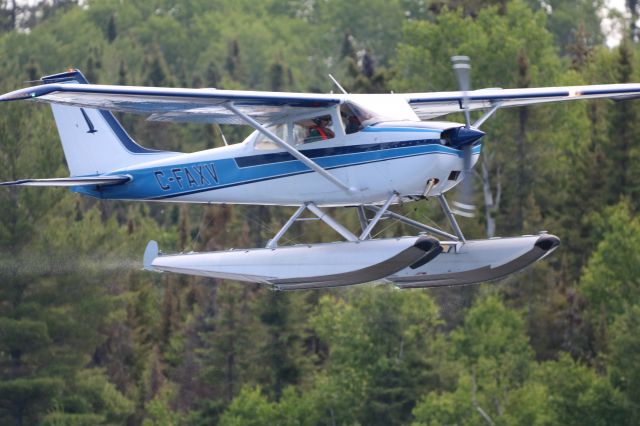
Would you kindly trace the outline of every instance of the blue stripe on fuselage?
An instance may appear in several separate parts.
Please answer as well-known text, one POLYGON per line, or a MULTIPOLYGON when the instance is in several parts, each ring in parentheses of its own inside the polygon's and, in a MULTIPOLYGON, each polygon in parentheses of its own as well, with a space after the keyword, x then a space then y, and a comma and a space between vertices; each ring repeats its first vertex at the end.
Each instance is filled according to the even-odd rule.
MULTIPOLYGON (((390 149, 402 148, 426 145, 440 145, 440 139, 422 139, 420 140, 413 140, 385 143, 377 143, 347 146, 300 150, 304 155, 311 159, 316 159, 325 157, 385 150, 390 149)), ((294 161, 295 157, 289 153, 285 152, 271 153, 235 158, 238 167, 247 167, 266 164, 270 164, 288 161, 294 161)))
POLYGON ((382 127, 368 126, 363 129, 362 132, 392 132, 397 133, 395 132, 430 133, 438 133, 438 134, 442 133, 443 129, 434 129, 410 127, 382 127))
MULTIPOLYGON (((309 168, 288 153, 268 153, 259 155, 221 159, 192 163, 170 165, 131 171, 121 171, 117 174, 128 174, 132 176, 132 181, 123 185, 99 187, 74 187, 74 191, 100 198, 111 199, 164 199, 273 179, 312 172, 309 168)), ((438 154, 462 156, 462 151, 441 145, 437 139, 426 139, 421 140, 304 150, 300 151, 315 160, 322 168, 333 169, 420 155, 438 154)), ((473 152, 480 153, 480 146, 475 146, 473 152)))

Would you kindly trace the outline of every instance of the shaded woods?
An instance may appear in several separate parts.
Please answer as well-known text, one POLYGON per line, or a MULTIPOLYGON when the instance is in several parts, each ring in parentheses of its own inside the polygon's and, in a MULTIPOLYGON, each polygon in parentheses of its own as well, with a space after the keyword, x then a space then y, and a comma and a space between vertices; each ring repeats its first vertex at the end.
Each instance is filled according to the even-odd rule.
MULTIPOLYGON (((630 425, 640 423, 640 219, 640 103, 595 101, 501 110, 486 126, 485 148, 474 179, 482 215, 461 222, 468 237, 522 235, 548 230, 563 239, 562 247, 546 260, 500 282, 472 287, 398 291, 384 285, 366 285, 348 289, 278 293, 259 286, 140 271, 142 251, 150 238, 170 252, 264 245, 292 211, 286 208, 101 202, 59 189, 3 188, 0 192, 0 425, 108 425, 339 425, 451 424, 466 425, 630 425)), ((358 0, 226 1, 119 0, 67 2, 0 2, 0 91, 14 90, 41 76, 76 66, 96 83, 324 92, 335 90, 326 74, 332 73, 350 93, 456 90, 449 57, 457 53, 472 57, 474 88, 640 82, 640 56, 635 25, 622 22, 625 34, 619 46, 608 50, 600 27, 602 0, 553 1, 523 0, 358 0)), ((0 104, 0 181, 68 175, 50 108, 37 103, 0 104)), ((209 125, 152 123, 134 115, 118 116, 135 140, 150 148, 193 151, 224 145, 219 128, 209 125)), ((287 233, 288 242, 332 241, 338 238, 320 224, 304 224, 287 233)), ((420 202, 394 207, 417 219, 445 224, 435 202, 420 202)), ((387 220, 374 231, 379 235, 408 234, 412 231, 387 220)), ((222 127, 227 140, 239 143, 248 133, 248 128, 222 127)), ((331 212, 355 229, 358 218, 346 209, 331 212)))

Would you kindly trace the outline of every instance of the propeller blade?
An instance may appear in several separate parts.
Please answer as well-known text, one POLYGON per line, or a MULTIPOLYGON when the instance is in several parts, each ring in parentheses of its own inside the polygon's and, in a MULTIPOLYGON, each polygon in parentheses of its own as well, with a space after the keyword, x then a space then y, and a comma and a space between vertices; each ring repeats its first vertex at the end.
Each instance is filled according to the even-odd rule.
POLYGON ((463 152, 464 167, 463 169, 461 186, 459 193, 458 200, 453 201, 454 208, 451 210, 456 214, 465 217, 474 217, 476 208, 475 205, 474 189, 472 177, 472 145, 470 143, 464 147, 463 152))
POLYGON ((471 89, 470 76, 470 70, 471 68, 469 56, 453 56, 451 58, 453 65, 453 69, 457 76, 459 87, 462 92, 462 98, 461 107, 464 111, 466 128, 470 128, 471 126, 469 108, 469 97, 468 93, 471 89))
MULTIPOLYGON (((475 217, 474 190, 472 176, 472 157, 473 141, 466 142, 463 147, 463 170, 461 186, 458 199, 452 203, 455 208, 451 210, 456 214, 465 217, 475 217)), ((456 75, 462 96, 461 107, 463 109, 465 118, 465 129, 471 130, 471 126, 469 106, 469 91, 471 90, 470 71, 471 68, 469 56, 454 56, 451 58, 453 65, 453 69, 456 75)), ((481 133, 477 131, 474 133, 481 133)))

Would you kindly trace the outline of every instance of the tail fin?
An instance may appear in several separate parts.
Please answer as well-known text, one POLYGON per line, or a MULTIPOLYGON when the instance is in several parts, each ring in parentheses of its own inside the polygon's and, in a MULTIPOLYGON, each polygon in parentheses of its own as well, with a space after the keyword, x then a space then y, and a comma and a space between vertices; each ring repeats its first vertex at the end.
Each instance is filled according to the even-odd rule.
MULTIPOLYGON (((52 109, 71 176, 83 176, 101 174, 139 163, 176 155, 177 153, 147 149, 135 143, 115 118, 111 112, 103 110, 83 108, 52 104, 52 109)), ((46 76, 41 79, 44 83, 73 83, 88 84, 87 78, 78 70, 71 70, 67 72, 46 76)))

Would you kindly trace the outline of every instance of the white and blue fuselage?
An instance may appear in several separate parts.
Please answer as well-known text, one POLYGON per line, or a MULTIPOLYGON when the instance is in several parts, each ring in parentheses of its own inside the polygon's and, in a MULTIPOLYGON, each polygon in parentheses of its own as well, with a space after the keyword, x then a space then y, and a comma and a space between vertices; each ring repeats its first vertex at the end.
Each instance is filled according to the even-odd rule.
MULTIPOLYGON (((257 142, 261 134, 255 132, 242 143, 193 153, 179 154, 113 171, 109 174, 131 176, 131 181, 125 184, 109 186, 75 186, 75 191, 98 198, 174 202, 282 205, 298 205, 307 201, 326 206, 337 206, 382 203, 394 192, 403 197, 423 196, 429 181, 433 179, 435 183, 428 195, 437 195, 450 189, 458 183, 463 165, 463 150, 446 145, 441 136, 443 130, 462 125, 449 122, 382 122, 365 128, 357 133, 338 135, 332 139, 297 145, 299 151, 353 189, 348 191, 333 184, 285 151, 274 146, 269 149, 260 149, 257 142)), ((481 147, 480 143, 473 148, 473 162, 477 160, 481 147)))

